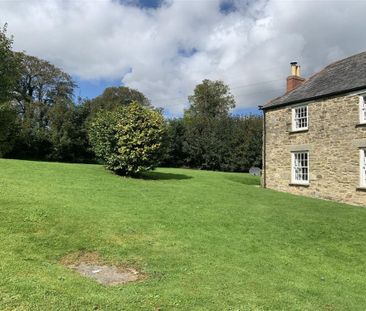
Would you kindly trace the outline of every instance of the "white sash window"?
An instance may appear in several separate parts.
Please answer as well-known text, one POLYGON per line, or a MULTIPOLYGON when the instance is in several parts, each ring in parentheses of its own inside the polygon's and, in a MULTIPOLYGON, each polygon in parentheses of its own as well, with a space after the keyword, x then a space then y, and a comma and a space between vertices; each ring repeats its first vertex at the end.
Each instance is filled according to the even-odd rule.
POLYGON ((364 95, 359 97, 360 116, 360 123, 366 123, 366 95, 364 95))
POLYGON ((360 186, 362 187, 366 187, 366 148, 364 149, 360 149, 360 186))
POLYGON ((299 152, 293 152, 292 155, 292 183, 301 184, 309 184, 309 152, 307 151, 303 151, 299 152))
POLYGON ((300 106, 292 108, 292 129, 293 131, 304 130, 308 129, 308 107, 307 105, 305 106, 300 106))

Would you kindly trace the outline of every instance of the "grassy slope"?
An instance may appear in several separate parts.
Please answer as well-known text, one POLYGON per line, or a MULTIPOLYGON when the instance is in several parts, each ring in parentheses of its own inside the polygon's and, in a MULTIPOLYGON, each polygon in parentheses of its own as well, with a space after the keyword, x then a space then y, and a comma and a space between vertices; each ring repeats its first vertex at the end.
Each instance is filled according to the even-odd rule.
POLYGON ((154 310, 158 308, 165 310, 366 310, 366 209, 274 192, 256 187, 258 180, 245 174, 233 174, 176 169, 161 169, 151 175, 153 179, 137 180, 120 178, 107 172, 100 166, 29 162, 0 159, 0 310, 154 310), (144 282, 114 287, 104 287, 80 276, 58 264, 58 260, 64 255, 79 250, 97 251, 111 262, 131 264, 148 273, 150 277, 144 282))

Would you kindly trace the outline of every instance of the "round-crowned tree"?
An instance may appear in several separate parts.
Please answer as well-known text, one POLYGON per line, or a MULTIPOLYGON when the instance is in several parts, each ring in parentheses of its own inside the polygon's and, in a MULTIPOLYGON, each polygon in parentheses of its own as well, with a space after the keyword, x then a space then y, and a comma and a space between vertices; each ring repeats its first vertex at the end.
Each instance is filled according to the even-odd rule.
POLYGON ((159 164, 161 156, 163 138, 166 130, 165 121, 160 111, 145 107, 135 101, 129 105, 110 112, 100 112, 91 122, 89 128, 89 139, 96 156, 103 160, 108 168, 120 175, 129 176, 139 175, 140 173, 151 170, 159 164))

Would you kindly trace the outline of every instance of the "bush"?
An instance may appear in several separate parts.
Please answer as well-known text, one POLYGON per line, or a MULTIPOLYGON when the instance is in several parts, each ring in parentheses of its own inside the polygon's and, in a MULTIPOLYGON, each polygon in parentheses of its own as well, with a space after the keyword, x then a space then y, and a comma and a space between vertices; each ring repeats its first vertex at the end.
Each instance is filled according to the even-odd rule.
POLYGON ((123 107, 111 112, 100 112, 91 122, 89 128, 89 139, 96 156, 103 160, 106 164, 107 168, 121 175, 130 176, 136 175, 154 168, 158 165, 161 155, 163 137, 165 133, 165 122, 162 114, 158 111, 143 106, 136 102, 132 102, 129 106, 123 107))

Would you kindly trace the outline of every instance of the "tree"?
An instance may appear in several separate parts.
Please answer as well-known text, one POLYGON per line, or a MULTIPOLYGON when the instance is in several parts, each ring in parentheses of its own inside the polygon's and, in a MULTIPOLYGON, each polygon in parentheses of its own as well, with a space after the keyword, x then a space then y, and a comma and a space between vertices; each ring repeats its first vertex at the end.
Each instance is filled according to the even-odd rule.
POLYGON ((234 131, 234 125, 230 117, 210 118, 199 116, 191 118, 186 118, 184 123, 185 125, 185 133, 183 146, 183 150, 187 156, 186 161, 187 166, 196 168, 214 170, 230 170, 229 158, 231 143, 231 138, 234 131))
POLYGON ((249 115, 251 116, 239 117, 231 117, 233 124, 233 130, 230 136, 229 142, 230 146, 230 150, 227 155, 228 156, 229 170, 238 171, 248 171, 250 167, 255 166, 261 167, 262 155, 262 140, 263 120, 261 116, 249 115))
POLYGON ((164 165, 171 166, 184 166, 201 169, 228 171, 238 171, 243 172, 248 171, 251 166, 261 166, 262 132, 262 118, 259 116, 250 116, 238 117, 230 115, 226 117, 214 118, 210 118, 199 116, 174 120, 174 122, 168 122, 168 137, 165 143, 168 145, 164 159, 164 165))
POLYGON ((183 119, 173 120, 168 123, 168 135, 166 139, 167 153, 164 158, 164 164, 170 166, 182 165, 194 168, 213 170, 230 171, 248 171, 251 166, 255 165, 259 166, 261 162, 262 128, 262 118, 257 116, 236 117, 229 114, 229 110, 234 107, 234 99, 230 92, 229 87, 225 85, 220 81, 214 81, 204 80, 201 84, 197 85, 192 96, 188 97, 191 105, 185 112, 183 119))
POLYGON ((164 144, 163 142, 164 154, 163 159, 161 164, 165 166, 178 167, 186 165, 186 158, 188 156, 184 153, 183 148, 185 133, 185 126, 182 118, 178 118, 176 119, 172 119, 167 121, 167 129, 166 134, 164 137, 164 144))
POLYGON ((17 131, 16 127, 17 119, 16 112, 10 104, 9 102, 11 99, 19 74, 19 61, 15 54, 11 51, 13 39, 6 36, 7 26, 6 24, 3 28, 0 28, 0 157, 1 157, 8 153, 12 149, 17 131))
POLYGON ((86 135, 84 114, 80 114, 81 110, 76 108, 73 102, 73 93, 76 86, 70 75, 64 72, 60 69, 47 61, 21 53, 16 54, 21 61, 19 78, 13 94, 13 102, 16 108, 19 118, 20 130, 11 156, 18 158, 25 158, 55 160, 60 161, 75 161, 79 162, 86 158, 90 158, 90 152, 87 151, 87 139, 86 135))
POLYGON ((47 116, 49 121, 49 138, 53 148, 48 156, 48 158, 52 160, 74 162, 89 162, 93 160, 93 156, 88 143, 87 135, 85 123, 87 115, 85 113, 83 105, 77 106, 71 101, 67 100, 58 100, 53 106, 49 108, 47 116))
POLYGON ((229 110, 235 106, 235 100, 228 86, 221 81, 217 81, 203 80, 203 82, 195 87, 193 95, 189 96, 189 100, 191 104, 190 108, 186 111, 183 119, 185 128, 183 147, 183 151, 186 155, 185 161, 188 166, 198 168, 218 170, 228 166, 225 162, 227 158, 228 148, 228 140, 232 131, 232 125, 229 119, 229 110))
POLYGON ((158 165, 161 157, 163 138, 165 131, 165 122, 161 112, 144 106, 136 102, 132 102, 130 105, 122 107, 113 111, 100 112, 91 123, 89 129, 89 138, 95 154, 105 162, 107 168, 121 175, 130 176, 137 175, 145 171, 151 170, 158 165))
POLYGON ((10 100, 19 76, 19 60, 16 54, 11 51, 13 41, 12 38, 9 38, 6 36, 7 26, 6 24, 3 28, 0 28, 0 103, 10 100))
POLYGON ((214 118, 218 117, 227 116, 229 112, 229 110, 235 107, 235 100, 233 96, 230 91, 229 87, 221 81, 211 81, 206 79, 202 81, 202 83, 197 85, 194 90, 194 94, 188 97, 191 107, 186 111, 186 115, 191 117, 200 116, 204 116, 210 118, 214 118))
POLYGON ((103 110, 106 111, 112 111, 118 108, 126 106, 133 102, 137 102, 142 105, 149 107, 150 103, 149 99, 143 94, 137 90, 122 86, 120 87, 112 87, 106 88, 102 94, 94 99, 87 101, 86 105, 89 109, 91 117, 103 110))
POLYGON ((17 132, 17 117, 16 112, 10 104, 0 104, 0 157, 2 157, 12 150, 17 132))
POLYGON ((27 55, 23 53, 17 53, 18 58, 21 59, 21 65, 20 70, 21 76, 17 84, 16 91, 14 95, 18 105, 18 112, 21 114, 25 114, 27 109, 32 109, 32 105, 26 105, 35 102, 45 107, 51 107, 58 99, 65 99, 72 100, 74 90, 76 86, 70 75, 64 72, 59 68, 45 60, 40 59, 36 57, 27 55))

